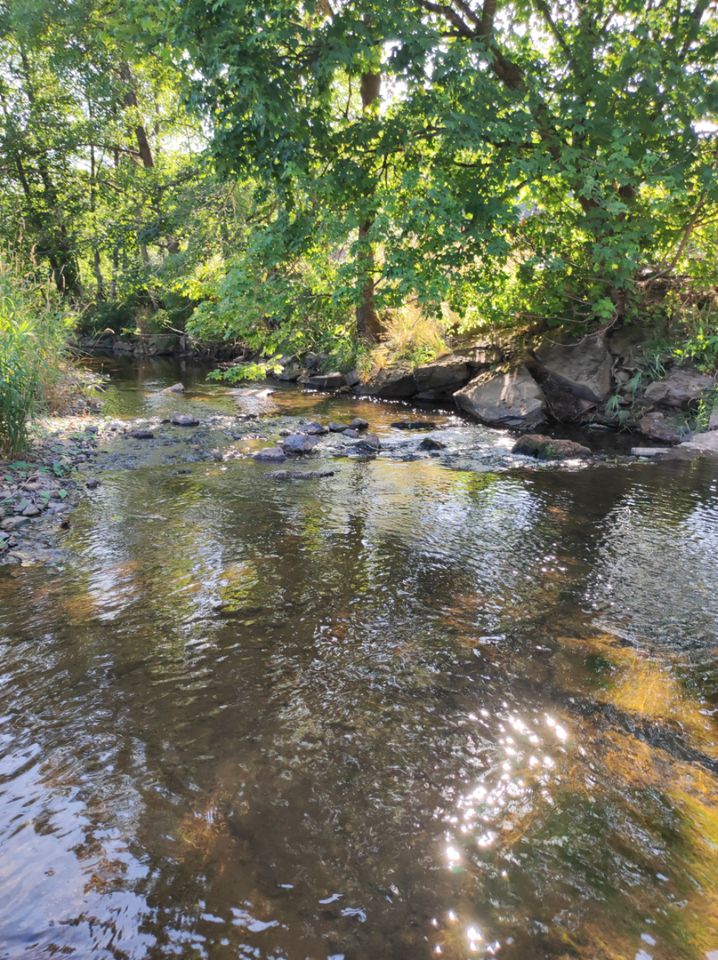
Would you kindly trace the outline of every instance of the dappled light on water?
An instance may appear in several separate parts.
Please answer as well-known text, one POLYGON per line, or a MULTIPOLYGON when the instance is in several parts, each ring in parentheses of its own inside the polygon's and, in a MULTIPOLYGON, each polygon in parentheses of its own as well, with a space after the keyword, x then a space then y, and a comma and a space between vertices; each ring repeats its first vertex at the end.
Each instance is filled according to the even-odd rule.
MULTIPOLYGON (((0 576, 0 884, 0 957, 67 955, 108 960, 336 958, 566 960, 709 960, 718 947, 718 672, 715 667, 718 582, 714 469, 707 464, 609 465, 570 471, 505 467, 504 437, 493 439, 477 427, 487 469, 449 469, 432 460, 333 460, 330 478, 282 484, 254 461, 167 463, 110 471, 73 516, 60 569, 13 567, 0 576)), ((193 383, 184 401, 158 392, 178 371, 149 385, 112 386, 117 416, 184 403, 226 412, 239 402, 224 390, 193 383)), ((286 392, 273 400, 274 417, 373 417, 381 433, 398 417, 395 407, 286 392)))

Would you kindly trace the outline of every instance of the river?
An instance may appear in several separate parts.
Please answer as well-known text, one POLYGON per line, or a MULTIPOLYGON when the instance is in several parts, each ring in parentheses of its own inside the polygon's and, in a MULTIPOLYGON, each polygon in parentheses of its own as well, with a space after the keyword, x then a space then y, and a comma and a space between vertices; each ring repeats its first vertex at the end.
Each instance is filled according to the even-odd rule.
MULTIPOLYGON (((507 435, 443 418, 438 429, 473 437, 481 468, 434 457, 333 458, 333 476, 298 482, 273 480, 272 466, 249 459, 162 459, 119 466, 108 458, 98 489, 84 497, 61 540, 62 563, 0 568, 0 958, 323 960, 462 960, 497 956, 509 960, 712 960, 718 959, 718 464, 709 460, 642 464, 619 458, 583 466, 535 467, 510 455, 507 435)), ((121 419, 180 409, 229 416, 244 402, 203 380, 202 371, 157 364, 136 368, 111 363, 108 415, 121 419), (189 388, 182 397, 159 392, 181 377, 189 388)), ((400 436, 389 423, 412 412, 396 405, 332 399, 291 389, 259 402, 259 432, 274 420, 367 418, 381 437, 400 436)))

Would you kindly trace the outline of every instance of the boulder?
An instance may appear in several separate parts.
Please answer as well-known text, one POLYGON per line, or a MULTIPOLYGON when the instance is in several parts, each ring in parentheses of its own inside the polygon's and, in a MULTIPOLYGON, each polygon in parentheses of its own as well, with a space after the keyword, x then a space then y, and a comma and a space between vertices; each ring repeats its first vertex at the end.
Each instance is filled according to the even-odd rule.
POLYGON ((480 375, 453 395, 458 407, 478 420, 489 425, 528 431, 534 429, 545 421, 545 399, 541 389, 524 365, 505 373, 486 373, 480 375))
POLYGON ((645 398, 653 404, 673 408, 688 409, 715 388, 716 383, 714 378, 689 368, 674 368, 667 376, 650 384, 645 391, 645 398))
POLYGON ((184 393, 185 389, 184 385, 182 383, 178 382, 166 388, 161 392, 166 393, 172 393, 179 394, 184 393))
POLYGON ((287 362, 279 372, 274 375, 277 380, 287 382, 296 382, 302 374, 302 367, 298 364, 294 362, 287 362))
POLYGON ((283 462, 286 458, 284 451, 279 447, 271 447, 269 448, 264 448, 253 455, 253 459, 262 462, 283 462))
POLYGON ((413 373, 418 398, 427 400, 444 399, 451 397, 455 391, 464 386, 472 377, 474 371, 466 359, 459 356, 449 355, 438 359, 428 364, 421 365, 415 368, 413 373))
POLYGON ((649 438, 663 443, 678 444, 683 438, 683 433, 675 421, 659 411, 654 411, 646 414, 638 421, 638 428, 642 434, 649 438))
POLYGON ((585 446, 574 441, 549 437, 543 435, 532 434, 521 437, 517 440, 512 449, 513 453, 534 457, 541 460, 572 459, 589 459, 592 455, 591 450, 585 446))
POLYGON ((311 453, 318 442, 318 438, 300 433, 295 433, 283 439, 281 446, 286 455, 297 456, 311 453))
POLYGON ((607 347, 604 336, 589 336, 575 344, 553 344, 542 347, 536 354, 536 359, 544 380, 548 381, 549 389, 568 394, 584 402, 588 407, 606 402, 612 391, 612 374, 613 358, 607 347))
POLYGON ((411 369, 404 366, 397 366, 383 369, 374 377, 363 385, 359 385, 356 389, 363 394, 381 399, 406 399, 416 394, 416 383, 411 369))
POLYGON ((681 454, 687 454, 691 456, 718 456, 718 432, 714 431, 704 433, 700 433, 681 443, 674 449, 681 454))
POLYGON ((342 433, 348 429, 349 429, 349 425, 336 422, 330 422, 328 426, 329 431, 333 433, 342 433))
POLYGON ((336 390, 347 384, 344 375, 338 372, 324 374, 317 374, 299 378, 302 385, 310 389, 323 390, 336 390))

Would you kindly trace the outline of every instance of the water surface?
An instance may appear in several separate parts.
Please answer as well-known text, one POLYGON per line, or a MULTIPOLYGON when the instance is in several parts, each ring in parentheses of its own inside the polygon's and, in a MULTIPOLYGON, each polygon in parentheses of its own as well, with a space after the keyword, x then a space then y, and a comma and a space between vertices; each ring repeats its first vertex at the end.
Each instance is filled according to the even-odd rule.
MULTIPOLYGON (((718 643, 718 468, 710 463, 600 464, 583 469, 535 469, 506 459, 509 437, 477 427, 458 427, 438 414, 440 428, 468 431, 485 453, 482 470, 449 469, 438 460, 335 460, 331 478, 286 484, 267 477, 272 468, 248 459, 110 470, 73 515, 62 568, 10 567, 0 574, 0 957, 160 958, 356 960, 501 957, 510 960, 714 960, 718 955, 718 643)), ((112 416, 162 415, 171 408, 230 414, 243 404, 193 371, 151 365, 116 371, 108 406, 112 416), (182 377, 191 389, 183 398, 157 392, 182 377)), ((260 418, 366 416, 385 438, 408 409, 286 392, 258 405, 260 418)))

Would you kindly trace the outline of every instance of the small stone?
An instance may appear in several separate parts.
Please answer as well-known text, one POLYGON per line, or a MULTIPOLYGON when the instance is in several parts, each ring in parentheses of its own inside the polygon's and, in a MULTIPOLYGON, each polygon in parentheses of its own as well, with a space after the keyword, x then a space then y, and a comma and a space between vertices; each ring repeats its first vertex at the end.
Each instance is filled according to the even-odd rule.
POLYGON ((353 449, 358 452, 365 453, 375 453, 379 451, 381 447, 381 443, 378 437, 374 434, 367 434, 354 445, 353 449))
POLYGON ((174 414, 171 418, 171 423, 176 426, 189 427, 197 426, 200 421, 190 414, 174 414))
POLYGON ((369 425, 368 421, 360 417, 356 417, 351 420, 349 424, 349 428, 354 430, 361 431, 368 429, 369 425))
POLYGON ((33 518, 39 516, 42 512, 41 508, 35 504, 31 504, 23 510, 22 515, 24 517, 33 518))
POLYGON ((130 435, 132 438, 140 440, 153 439, 155 435, 151 430, 145 429, 138 429, 131 432, 130 435))
POLYGON ((317 422, 310 422, 304 429, 305 433, 312 436, 317 436, 326 434, 330 431, 327 427, 317 422))
POLYGON ((419 449, 431 451, 442 450, 446 448, 446 444, 442 441, 431 437, 426 437, 419 443, 419 449))
POLYGON ((0 524, 0 528, 7 532, 15 531, 29 522, 29 518, 22 516, 15 516, 4 519, 0 524))
POLYGON ((96 489, 100 486, 100 482, 97 478, 91 477, 86 480, 86 485, 87 489, 92 490, 96 489))
POLYGON ((270 447, 259 451, 252 456, 254 460, 265 462, 283 462, 286 458, 284 451, 279 447, 270 447))

